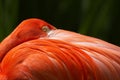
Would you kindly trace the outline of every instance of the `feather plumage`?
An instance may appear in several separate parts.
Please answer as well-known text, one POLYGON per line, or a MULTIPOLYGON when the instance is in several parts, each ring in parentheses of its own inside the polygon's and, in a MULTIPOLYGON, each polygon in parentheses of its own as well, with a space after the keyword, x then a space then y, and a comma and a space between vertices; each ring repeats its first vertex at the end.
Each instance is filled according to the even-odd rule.
POLYGON ((9 35, 6 39, 1 42, 0 47, 0 51, 4 51, 0 54, 1 61, 0 70, 1 68, 0 75, 0 79, 3 80, 119 80, 120 78, 120 51, 120 47, 114 45, 109 43, 102 40, 76 33, 64 30, 52 28, 52 26, 41 20, 37 19, 29 19, 19 25, 17 29, 14 30, 12 34, 9 35), (25 31, 20 32, 21 28, 21 25, 25 25, 22 27, 23 31, 25 26, 29 24, 32 24, 27 29, 25 28, 25 31), (46 29, 42 31, 42 26, 48 26, 47 29, 46 29), (27 33, 29 33, 24 36, 22 32, 26 33, 26 29, 27 33), (38 29, 34 29, 34 24, 37 28, 38 29), (50 30, 48 31, 46 33, 46 30, 50 30), (18 34, 19 33, 19 38, 17 34, 18 34), (32 33, 30 33, 31 31, 32 29, 32 33), (12 46, 10 45, 15 44, 12 46), (35 32, 38 31, 37 33, 35 32), (8 47, 9 49, 6 48, 8 47))

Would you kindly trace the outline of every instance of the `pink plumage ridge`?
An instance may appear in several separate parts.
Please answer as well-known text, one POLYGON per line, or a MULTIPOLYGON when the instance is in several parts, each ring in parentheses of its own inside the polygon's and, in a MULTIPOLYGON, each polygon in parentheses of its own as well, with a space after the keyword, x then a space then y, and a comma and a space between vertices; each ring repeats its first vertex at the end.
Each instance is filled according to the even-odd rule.
POLYGON ((42 37, 24 42, 18 45, 17 45, 7 52, 7 53, 3 59, 2 59, 0 67, 0 80, 120 80, 120 47, 114 45, 109 43, 102 40, 76 33, 64 30, 59 29, 55 29, 47 33, 47 36, 42 37))

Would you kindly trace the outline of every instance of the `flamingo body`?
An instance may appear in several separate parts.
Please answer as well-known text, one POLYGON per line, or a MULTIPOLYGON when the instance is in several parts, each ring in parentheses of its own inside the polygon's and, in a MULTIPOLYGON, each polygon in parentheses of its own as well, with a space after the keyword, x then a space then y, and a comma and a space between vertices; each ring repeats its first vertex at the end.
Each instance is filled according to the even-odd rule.
POLYGON ((0 80, 119 80, 120 78, 120 51, 120 47, 114 45, 99 39, 72 32, 64 30, 58 29, 44 21, 39 19, 30 19, 23 21, 10 35, 1 42, 0 47, 0 58, 1 62, 0 67, 0 80))

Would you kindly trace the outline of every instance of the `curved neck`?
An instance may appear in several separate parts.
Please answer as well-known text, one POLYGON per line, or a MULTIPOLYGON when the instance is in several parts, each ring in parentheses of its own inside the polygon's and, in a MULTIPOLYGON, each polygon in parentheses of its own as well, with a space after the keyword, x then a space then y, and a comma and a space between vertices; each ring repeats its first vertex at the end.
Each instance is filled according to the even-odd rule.
POLYGON ((15 39, 11 38, 11 36, 9 36, 3 40, 0 44, 0 62, 1 62, 5 55, 6 55, 8 51, 17 45, 17 43, 15 39))

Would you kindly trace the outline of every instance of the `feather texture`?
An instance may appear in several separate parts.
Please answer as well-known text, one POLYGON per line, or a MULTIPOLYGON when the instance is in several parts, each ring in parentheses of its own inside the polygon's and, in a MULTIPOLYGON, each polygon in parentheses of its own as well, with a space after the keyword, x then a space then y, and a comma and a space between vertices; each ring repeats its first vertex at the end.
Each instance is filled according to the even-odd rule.
MULTIPOLYGON (((55 27, 53 27, 45 22, 38 19, 30 19, 22 23, 22 25, 32 24, 29 28, 24 31, 21 32, 27 33, 26 32, 29 34, 23 35, 23 33, 19 32, 21 28, 21 25, 10 34, 6 39, 1 42, 0 47, 0 56, 1 60, 0 69, 0 80, 119 80, 120 78, 120 51, 120 47, 117 46, 109 43, 102 40, 87 36, 73 32, 68 31, 59 29, 55 29, 55 27), (46 24, 50 26, 42 32, 41 33, 43 25, 46 26, 46 24), (37 29, 34 29, 33 25, 35 25, 37 29), (16 34, 20 33, 19 38, 16 34), (49 30, 49 33, 44 31, 49 30), (40 28, 40 34, 39 32, 38 28, 39 30, 40 28), (40 36, 40 35, 44 35, 45 36, 40 36), (33 33, 37 33, 35 34, 31 34, 33 33), (36 36, 38 37, 34 37, 34 35, 36 36), (15 44, 12 46, 10 45, 15 44), (29 32, 31 32, 32 29, 32 33, 29 32), (23 38, 26 37, 25 39, 23 38)), ((24 30, 25 25, 24 27, 23 25, 22 28, 24 30)))

